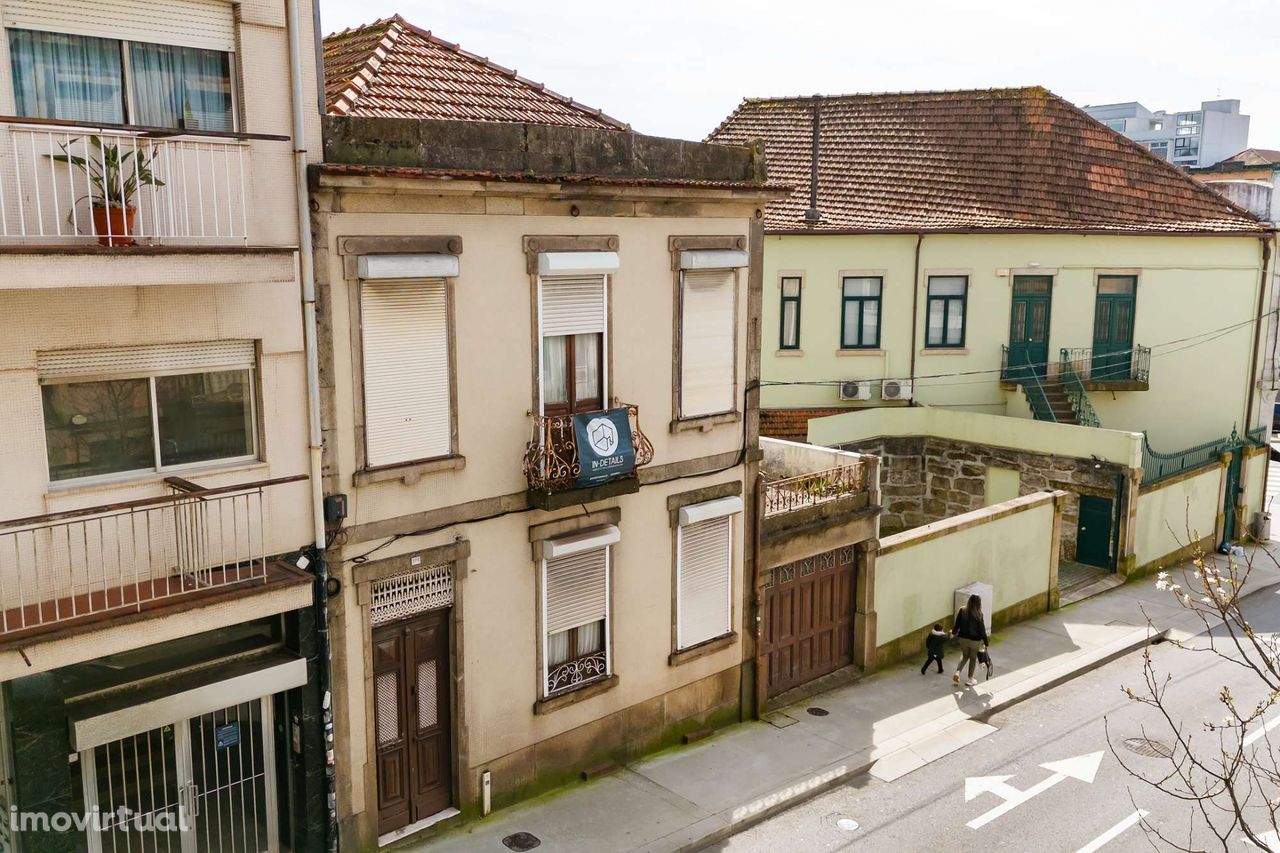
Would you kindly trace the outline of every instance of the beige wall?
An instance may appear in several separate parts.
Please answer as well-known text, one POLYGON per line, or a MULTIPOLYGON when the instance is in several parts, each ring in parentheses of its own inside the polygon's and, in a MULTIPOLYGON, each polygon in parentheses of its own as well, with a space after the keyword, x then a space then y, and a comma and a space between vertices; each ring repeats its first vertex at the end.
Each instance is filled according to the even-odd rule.
POLYGON ((1163 483, 1141 488, 1137 502, 1134 547, 1136 567, 1147 567, 1181 551, 1184 547, 1215 535, 1218 516, 1221 511, 1221 492, 1224 466, 1215 464, 1189 476, 1173 478, 1163 483))
MULTIPOLYGON (((957 234, 925 235, 920 250, 916 335, 915 398, 922 403, 999 414, 1026 415, 1020 392, 1003 391, 996 380, 1002 344, 1008 344, 1012 273, 1054 273, 1049 345, 1051 361, 1056 362, 1060 347, 1092 347, 1095 276, 1102 271, 1132 271, 1138 275, 1134 343, 1152 347, 1239 323, 1234 330, 1191 347, 1157 346, 1152 358, 1150 391, 1090 392, 1102 425, 1112 429, 1149 432, 1155 448, 1169 452, 1231 433, 1231 425, 1244 423, 1252 344, 1261 250, 1258 238, 957 234), (924 351, 927 275, 945 271, 970 275, 965 352, 941 354, 924 351), (1194 405, 1187 405, 1189 387, 1194 389, 1194 405)), ((897 378, 911 376, 912 308, 915 235, 817 236, 766 236, 763 314, 763 378, 772 383, 897 378), (883 274, 882 350, 857 354, 839 350, 840 274, 883 274), (800 355, 778 352, 780 277, 804 273, 800 355)), ((766 386, 761 403, 766 408, 877 405, 840 403, 835 385, 766 386)))
POLYGON ((1017 605, 1038 594, 1049 596, 1057 584, 1056 494, 1043 492, 1019 498, 882 539, 876 563, 875 607, 877 615, 876 644, 883 647, 895 640, 953 616, 953 592, 976 580, 993 585, 993 613, 1017 605))

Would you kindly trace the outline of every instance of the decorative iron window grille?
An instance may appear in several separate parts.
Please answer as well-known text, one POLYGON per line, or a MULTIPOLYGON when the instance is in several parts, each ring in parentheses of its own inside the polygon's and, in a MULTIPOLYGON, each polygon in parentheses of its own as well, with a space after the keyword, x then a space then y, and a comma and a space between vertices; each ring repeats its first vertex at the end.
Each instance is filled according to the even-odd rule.
POLYGON ((452 606, 454 599, 454 587, 451 563, 443 563, 396 574, 384 579, 372 582, 370 620, 374 627, 426 611, 452 606))
POLYGON ((566 691, 607 675, 608 671, 606 654, 604 650, 567 661, 550 669, 547 676, 547 695, 551 696, 566 691))

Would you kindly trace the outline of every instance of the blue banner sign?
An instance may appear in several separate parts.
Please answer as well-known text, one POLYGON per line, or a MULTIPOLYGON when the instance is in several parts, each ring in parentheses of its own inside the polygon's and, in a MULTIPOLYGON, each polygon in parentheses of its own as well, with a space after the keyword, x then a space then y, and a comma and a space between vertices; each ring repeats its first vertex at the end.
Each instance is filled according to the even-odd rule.
POLYGON ((578 459, 581 469, 576 481, 576 487, 583 488, 594 486, 633 474, 635 458, 630 426, 628 409, 622 408, 609 411, 574 415, 573 419, 578 459))

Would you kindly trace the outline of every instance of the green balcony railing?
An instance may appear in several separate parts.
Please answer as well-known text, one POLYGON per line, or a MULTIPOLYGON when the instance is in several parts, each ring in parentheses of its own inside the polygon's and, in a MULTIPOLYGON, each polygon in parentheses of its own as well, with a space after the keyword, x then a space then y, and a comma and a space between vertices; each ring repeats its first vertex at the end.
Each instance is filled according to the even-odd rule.
POLYGON ((1260 447, 1267 445, 1267 427, 1261 427, 1249 431, 1242 437, 1233 425, 1232 434, 1176 451, 1167 453, 1154 450, 1150 444, 1148 434, 1143 433, 1143 483, 1154 483, 1212 463, 1224 454, 1249 444, 1260 447))

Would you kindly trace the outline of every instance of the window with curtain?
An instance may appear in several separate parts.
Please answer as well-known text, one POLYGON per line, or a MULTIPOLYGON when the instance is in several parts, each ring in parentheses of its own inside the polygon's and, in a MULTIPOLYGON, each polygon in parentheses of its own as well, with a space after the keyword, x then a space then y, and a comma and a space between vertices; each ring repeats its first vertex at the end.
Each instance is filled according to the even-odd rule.
POLYGON ((9 28, 8 34, 17 110, 19 116, 110 124, 128 124, 189 130, 235 131, 232 89, 231 55, 223 51, 9 28))
POLYGON ((540 376, 543 413, 549 416, 598 411, 605 407, 604 378, 604 331, 606 324, 606 277, 600 274, 573 276, 547 276, 540 279, 540 322, 542 329, 542 360, 540 376))
POLYGON ((604 546, 543 561, 545 683, 544 696, 557 695, 609 675, 609 658, 606 641, 606 633, 609 616, 608 595, 609 547, 604 546))
POLYGON ((845 277, 842 282, 841 348, 877 348, 880 343, 880 325, 882 282, 881 277, 845 277))
POLYGON ((117 40, 65 34, 9 29, 8 34, 16 108, 18 116, 86 122, 122 123, 126 120, 121 43, 117 40))
POLYGON ((799 349, 800 317, 802 283, 800 277, 784 277, 781 281, 780 338, 779 348, 784 350, 799 349))
POLYGON ((933 348, 964 347, 967 288, 967 276, 930 276, 928 280, 928 308, 925 347, 933 348))

